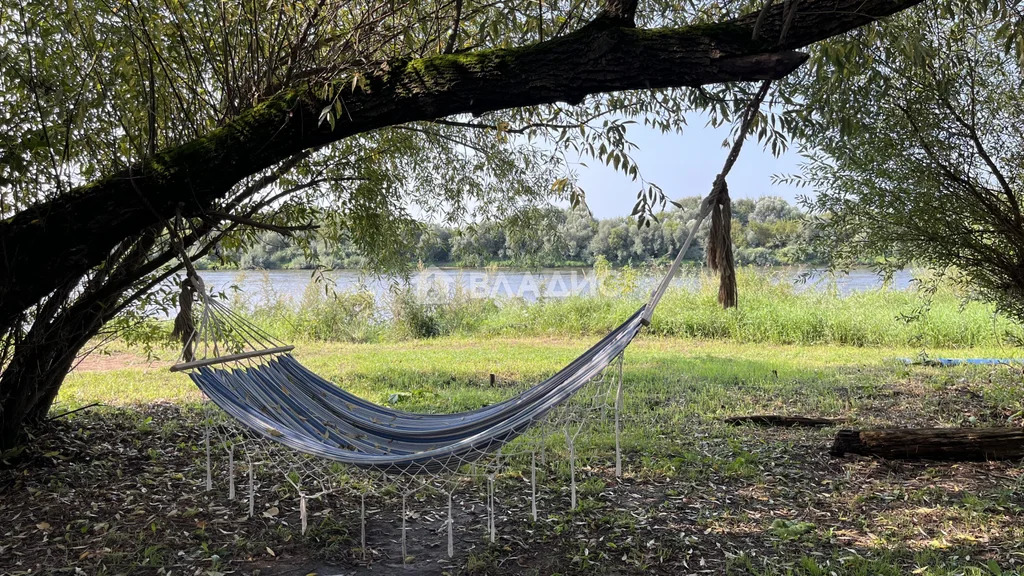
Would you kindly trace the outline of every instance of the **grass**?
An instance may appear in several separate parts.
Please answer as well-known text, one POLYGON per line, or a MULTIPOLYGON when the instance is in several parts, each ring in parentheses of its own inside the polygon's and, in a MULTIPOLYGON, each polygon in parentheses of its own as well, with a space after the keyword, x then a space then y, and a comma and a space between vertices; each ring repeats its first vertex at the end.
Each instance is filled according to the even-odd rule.
MULTIPOLYGON (((595 338, 571 338, 557 336, 473 339, 460 336, 376 343, 304 342, 297 347, 295 357, 325 378, 376 402, 386 402, 393 393, 410 393, 409 402, 441 411, 502 398, 509 393, 507 386, 485 387, 492 372, 500 383, 529 384, 551 375, 583 351, 595 338), (440 389, 446 394, 433 396, 440 389)), ((923 349, 908 347, 874 347, 768 344, 716 340, 708 341, 642 336, 628 348, 624 375, 631 389, 667 391, 689 387, 694 411, 735 411, 760 400, 752 396, 746 406, 734 404, 745 400, 732 392, 738 386, 789 394, 796 400, 819 402, 826 398, 838 398, 841 390, 852 385, 872 386, 869 374, 909 372, 894 359, 918 356, 923 349), (809 387, 815 393, 801 398, 800 391, 809 387), (728 397, 732 400, 716 409, 711 407, 728 397), (850 371, 860 371, 852 383, 850 371)), ((168 350, 152 365, 100 370, 86 369, 69 374, 57 402, 72 408, 95 402, 130 405, 162 401, 177 402, 198 400, 200 396, 188 378, 165 370, 174 353, 168 350)), ((928 348, 928 356, 1006 357, 1019 353, 1010 346, 981 346, 968 348, 928 348)), ((962 368, 936 372, 943 375, 962 372, 962 368)), ((115 365, 122 350, 113 352, 112 361, 115 365)), ((108 362, 100 356, 98 368, 108 362)), ((1003 403, 1013 403, 1012 393, 1003 403)), ((815 408, 796 405, 798 409, 815 408)))
MULTIPOLYGON (((696 290, 675 286, 667 294, 653 318, 650 333, 666 337, 782 344, 833 344, 859 346, 940 347, 955 348, 985 346, 996 347, 1024 340, 1022 327, 997 314, 990 305, 969 300, 967 292, 950 285, 939 285, 935 291, 874 289, 843 296, 832 288, 799 290, 780 276, 754 269, 739 270, 740 306, 726 311, 717 304, 717 280, 703 275, 696 290)), ((298 303, 279 298, 258 306, 244 300, 236 303, 253 321, 284 340, 308 340, 376 342, 443 335, 473 337, 513 336, 594 335, 608 332, 643 304, 647 297, 639 287, 640 275, 628 269, 614 272, 597 270, 603 292, 598 296, 583 296, 527 302, 517 299, 478 299, 461 292, 429 295, 428 299, 399 292, 380 310, 369 293, 345 293, 332 298, 312 284, 298 303)))

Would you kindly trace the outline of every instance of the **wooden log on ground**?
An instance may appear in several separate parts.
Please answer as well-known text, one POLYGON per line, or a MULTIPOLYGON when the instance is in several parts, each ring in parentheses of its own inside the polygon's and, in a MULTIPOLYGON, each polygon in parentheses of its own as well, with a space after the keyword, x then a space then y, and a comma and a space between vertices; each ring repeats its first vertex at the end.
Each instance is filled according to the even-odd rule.
POLYGON ((781 427, 805 427, 828 426, 844 423, 848 420, 844 418, 837 419, 804 417, 800 416, 766 415, 753 415, 749 416, 741 416, 727 417, 723 421, 729 424, 737 425, 746 423, 764 426, 781 427))
POLYGON ((1024 459, 1024 428, 999 427, 995 428, 932 428, 908 429, 839 430, 831 450, 831 455, 840 456, 849 453, 893 459, 923 459, 965 461, 979 461, 1009 459, 1024 459))

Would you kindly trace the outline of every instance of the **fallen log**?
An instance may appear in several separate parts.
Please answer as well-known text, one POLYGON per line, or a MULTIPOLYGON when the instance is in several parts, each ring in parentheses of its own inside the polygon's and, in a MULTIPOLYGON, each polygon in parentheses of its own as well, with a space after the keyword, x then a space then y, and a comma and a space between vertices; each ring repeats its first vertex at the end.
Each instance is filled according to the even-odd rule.
POLYGON ((844 418, 835 419, 806 417, 798 416, 767 415, 752 415, 748 416, 740 416, 728 417, 722 420, 726 423, 735 425, 748 423, 763 426, 782 427, 805 427, 828 426, 844 423, 848 420, 844 418))
POLYGON ((999 427, 995 428, 931 428, 909 429, 839 430, 831 450, 831 455, 840 456, 849 453, 893 459, 922 459, 968 461, 979 461, 1009 459, 1024 459, 1024 428, 999 427))

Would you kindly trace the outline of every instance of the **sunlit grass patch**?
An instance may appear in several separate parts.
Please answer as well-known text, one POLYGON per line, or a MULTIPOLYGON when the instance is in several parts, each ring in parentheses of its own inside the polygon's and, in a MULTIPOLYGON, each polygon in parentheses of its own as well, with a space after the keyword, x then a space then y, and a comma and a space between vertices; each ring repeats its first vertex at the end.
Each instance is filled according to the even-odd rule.
POLYGON ((143 405, 158 402, 168 402, 181 403, 196 402, 202 399, 202 395, 189 378, 181 373, 171 373, 163 366, 155 366, 151 368, 133 368, 99 371, 88 371, 74 372, 67 377, 58 397, 58 407, 68 407, 73 408, 96 402, 113 405, 143 405))
MULTIPOLYGON (((753 410, 798 409, 819 414, 832 414, 850 408, 851 395, 885 385, 887 380, 914 372, 934 375, 932 382, 978 372, 984 368, 907 368, 893 358, 912 357, 917 351, 912 348, 874 348, 767 344, 688 340, 673 338, 641 337, 626 352, 624 371, 627 402, 650 395, 673 397, 680 401, 672 407, 673 417, 710 416, 753 410)), ((383 404, 396 394, 405 409, 441 410, 462 409, 501 399, 556 372, 589 346, 595 337, 555 337, 483 338, 454 337, 365 344, 310 342, 298 345, 295 356, 313 371, 344 388, 383 404), (490 374, 495 374, 495 386, 490 387, 490 374)), ((80 370, 69 375, 58 399, 63 405, 80 405, 93 402, 132 404, 160 401, 194 401, 200 397, 187 376, 166 371, 171 362, 166 355, 161 361, 104 371, 80 370)), ((1011 383, 997 378, 982 393, 1001 406, 1011 408, 1020 391, 1011 383)), ((981 347, 963 350, 935 350, 935 356, 944 353, 977 356, 991 355, 1005 350, 981 347)))

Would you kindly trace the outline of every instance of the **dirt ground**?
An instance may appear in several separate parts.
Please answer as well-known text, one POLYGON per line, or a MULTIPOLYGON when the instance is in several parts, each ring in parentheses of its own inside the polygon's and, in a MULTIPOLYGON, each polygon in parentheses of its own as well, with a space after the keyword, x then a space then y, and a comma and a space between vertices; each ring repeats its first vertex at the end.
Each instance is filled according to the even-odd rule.
POLYGON ((157 369, 171 366, 172 362, 150 359, 145 356, 128 352, 105 352, 90 354, 81 359, 74 367, 74 371, 87 372, 98 372, 131 368, 146 368, 157 369))
MULTIPOLYGON (((503 478, 498 489, 497 540, 491 545, 485 531, 486 512, 479 487, 468 486, 455 500, 455 558, 448 559, 445 505, 435 500, 414 501, 407 512, 406 564, 401 563, 401 507, 396 497, 378 497, 369 503, 366 559, 360 549, 358 499, 343 495, 310 504, 310 530, 301 536, 296 499, 284 493, 270 501, 262 497, 255 518, 246 518, 244 499, 227 501, 222 481, 212 493, 203 491, 202 431, 197 417, 172 406, 151 406, 143 416, 115 411, 89 414, 60 423, 14 466, 0 474, 0 573, 135 574, 392 574, 506 574, 596 573, 617 574, 782 574, 806 565, 851 567, 834 573, 877 573, 870 566, 892 565, 892 574, 903 574, 951 558, 1001 566, 1005 575, 1024 565, 1022 471, 1014 463, 912 463, 826 456, 829 431, 743 429, 742 443, 752 465, 748 468, 716 457, 730 440, 694 432, 684 437, 712 456, 704 462, 677 462, 679 469, 665 474, 631 474, 617 482, 610 469, 586 468, 580 505, 571 512, 566 490, 547 490, 540 502, 540 521, 530 521, 529 490, 522 475, 503 478)), ((627 470, 643 455, 629 454, 627 470)))
MULTIPOLYGON (((222 473, 209 493, 205 489, 204 412, 196 407, 155 404, 128 408, 92 408, 58 420, 22 454, 9 454, 0 475, 0 574, 179 574, 217 576, 225 574, 747 574, 841 575, 848 574, 1019 574, 1024 563, 1024 475, 1019 462, 944 463, 887 461, 860 457, 833 458, 827 451, 836 429, 733 427, 708 419, 658 431, 657 453, 625 452, 625 476, 617 480, 607 459, 599 459, 578 470, 579 504, 571 510, 568 489, 555 461, 542 464, 538 521, 532 521, 528 470, 511 468, 496 479, 496 542, 489 542, 484 484, 461 477, 453 502, 455 557, 447 555, 447 499, 426 491, 409 498, 404 514, 398 493, 374 494, 367 498, 366 550, 361 549, 360 497, 355 491, 342 491, 308 503, 308 530, 302 534, 298 499, 285 482, 260 479, 254 517, 247 516, 246 479, 238 478, 236 498, 229 501, 222 473), (403 515, 406 531, 404 555, 401 538, 403 515)), ((927 426, 936 412, 955 413, 968 425, 1005 425, 1011 412, 978 390, 987 383, 939 376, 939 384, 913 375, 870 388, 855 388, 853 400, 878 421, 927 426)), ((95 357, 77 369, 96 370, 135 365, 143 360, 115 355, 95 357)), ((225 470, 222 458, 213 467, 225 470)))

